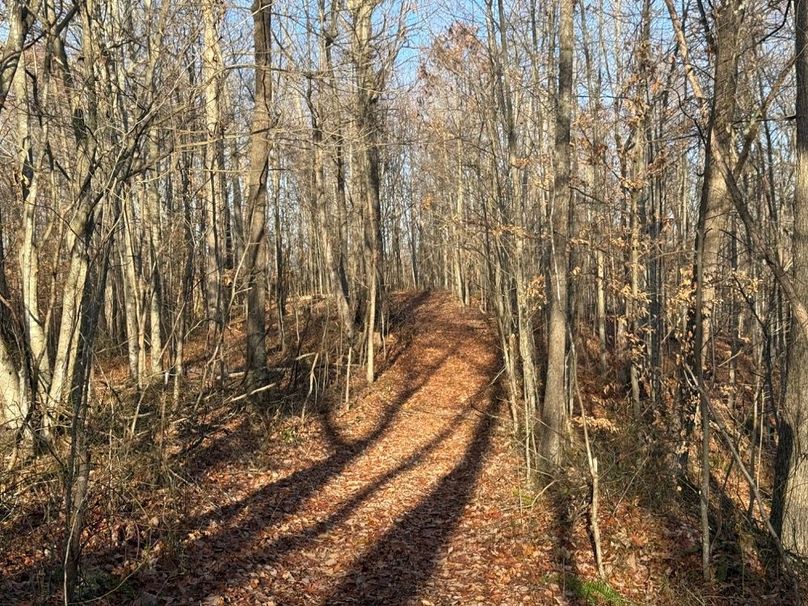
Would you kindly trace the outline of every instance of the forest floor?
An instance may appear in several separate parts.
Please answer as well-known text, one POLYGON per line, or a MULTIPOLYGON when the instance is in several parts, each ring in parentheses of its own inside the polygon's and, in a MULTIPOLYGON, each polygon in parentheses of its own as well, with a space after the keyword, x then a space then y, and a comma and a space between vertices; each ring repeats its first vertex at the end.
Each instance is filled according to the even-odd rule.
MULTIPOLYGON (((586 477, 577 477, 580 495, 562 478, 544 494, 528 486, 500 384, 501 362, 493 329, 481 313, 458 305, 450 295, 419 293, 399 299, 396 323, 376 382, 363 386, 359 376, 347 409, 339 393, 325 409, 275 418, 269 427, 238 409, 214 420, 196 420, 205 429, 174 453, 176 482, 169 487, 143 484, 136 499, 128 496, 114 511, 103 505, 118 488, 98 476, 89 518, 83 569, 87 604, 315 605, 319 604, 464 605, 786 603, 752 565, 743 566, 742 579, 728 578, 724 586, 698 587, 698 522, 694 516, 675 509, 653 510, 622 488, 611 499, 608 472, 602 526, 610 585, 597 581, 587 526, 586 477)), ((58 597, 58 573, 54 571, 54 541, 65 521, 47 519, 40 506, 23 515, 0 517, 0 604, 39 604, 58 597)))

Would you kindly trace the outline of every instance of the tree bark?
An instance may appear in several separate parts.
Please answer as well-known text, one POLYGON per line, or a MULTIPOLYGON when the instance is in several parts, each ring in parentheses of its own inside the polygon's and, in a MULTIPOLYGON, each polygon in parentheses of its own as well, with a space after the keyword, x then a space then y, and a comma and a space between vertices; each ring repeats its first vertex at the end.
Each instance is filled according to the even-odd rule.
POLYGON ((252 7, 254 27, 256 93, 250 140, 248 184, 248 239, 245 258, 245 271, 248 285, 247 308, 247 369, 256 378, 262 378, 266 371, 266 334, 265 317, 267 282, 267 252, 266 229, 267 187, 272 122, 270 114, 272 95, 271 54, 272 42, 271 31, 273 0, 255 0, 252 7))
POLYGON ((368 382, 373 382, 375 377, 375 340, 380 321, 384 292, 380 200, 380 176, 376 106, 380 92, 378 78, 374 72, 372 47, 373 32, 372 17, 379 0, 348 0, 348 8, 352 18, 352 43, 351 50, 356 76, 355 114, 357 134, 357 151, 354 167, 356 171, 357 184, 364 206, 364 238, 368 299, 366 317, 366 377, 368 382))
MULTIPOLYGON (((779 534, 784 547, 803 558, 808 556, 808 443, 808 339, 799 325, 795 321, 791 334, 792 340, 788 355, 788 370, 785 397, 778 421, 778 446, 776 466, 775 491, 772 512, 773 525, 779 534)), ((804 304, 808 304, 808 282, 805 278, 808 273, 808 54, 808 3, 801 1, 795 4, 796 56, 796 157, 794 205, 793 264, 795 293, 804 304)))
POLYGON ((206 304, 209 327, 221 330, 224 320, 223 314, 222 273, 224 256, 223 207, 224 175, 220 169, 220 155, 222 131, 221 121, 222 57, 219 39, 219 31, 221 18, 218 0, 203 0, 202 5, 204 28, 204 41, 202 69, 205 92, 205 126, 206 130, 204 190, 205 202, 205 282, 207 299, 206 304))
POLYGON ((548 339, 544 397, 541 417, 540 454, 545 464, 552 466, 560 464, 562 455, 562 439, 566 431, 566 418, 567 394, 565 373, 567 334, 567 309, 568 233, 569 207, 571 195, 570 182, 571 164, 570 160, 571 124, 573 105, 573 22, 574 0, 560 0, 559 27, 559 39, 558 80, 554 158, 555 172, 549 221, 553 231, 550 241, 548 296, 548 339))

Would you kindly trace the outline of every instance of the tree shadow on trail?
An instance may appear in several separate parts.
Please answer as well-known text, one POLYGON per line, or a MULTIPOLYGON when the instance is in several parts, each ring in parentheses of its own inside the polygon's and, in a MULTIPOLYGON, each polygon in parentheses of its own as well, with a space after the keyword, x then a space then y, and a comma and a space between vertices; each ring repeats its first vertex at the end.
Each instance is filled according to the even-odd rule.
POLYGON ((360 559, 336 589, 326 599, 325 604, 404 604, 416 597, 432 577, 438 565, 442 548, 447 545, 458 525, 465 507, 472 499, 474 488, 480 475, 492 438, 499 399, 494 397, 479 421, 473 438, 461 460, 415 508, 411 510, 366 553, 360 559))

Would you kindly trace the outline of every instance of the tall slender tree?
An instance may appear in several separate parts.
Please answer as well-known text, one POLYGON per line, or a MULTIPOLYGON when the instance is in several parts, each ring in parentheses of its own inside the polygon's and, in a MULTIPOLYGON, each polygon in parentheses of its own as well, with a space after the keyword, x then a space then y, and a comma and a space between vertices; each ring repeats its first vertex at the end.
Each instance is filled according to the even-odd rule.
POLYGON ((568 232, 571 195, 571 125, 573 109, 573 38, 574 0, 559 0, 558 69, 554 158, 555 173, 548 220, 552 230, 549 242, 547 358, 540 435, 540 455, 548 465, 557 465, 561 462, 563 438, 566 431, 567 389, 566 381, 568 280, 568 232))
POLYGON ((266 328, 265 323, 267 279, 267 243, 266 232, 267 184, 272 131, 272 116, 271 112, 272 94, 271 54, 272 48, 272 0, 255 0, 252 6, 254 29, 255 69, 255 100, 250 137, 249 170, 247 182, 248 192, 248 239, 246 249, 245 272, 248 284, 247 309, 247 368, 259 378, 266 372, 266 328))

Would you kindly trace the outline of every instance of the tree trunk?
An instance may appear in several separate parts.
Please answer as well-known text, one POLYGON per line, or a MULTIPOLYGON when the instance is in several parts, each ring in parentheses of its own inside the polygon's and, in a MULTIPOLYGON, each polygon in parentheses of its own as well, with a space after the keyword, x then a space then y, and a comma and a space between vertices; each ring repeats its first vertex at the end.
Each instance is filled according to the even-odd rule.
POLYGON ((248 185, 248 240, 246 248, 245 271, 248 285, 247 308, 247 369, 258 379, 266 373, 266 335, 265 318, 267 279, 266 207, 267 203, 267 182, 269 167, 270 138, 272 125, 270 112, 272 96, 271 55, 272 41, 271 23, 273 4, 272 0, 254 0, 252 9, 254 22, 255 66, 256 93, 250 141, 248 185))
POLYGON ((205 92, 205 122, 206 130, 204 190, 205 202, 205 254, 204 273, 207 299, 206 305, 209 328, 219 330, 224 326, 222 284, 223 251, 222 196, 224 175, 220 172, 219 162, 222 131, 221 126, 221 93, 222 55, 219 41, 220 9, 217 0, 203 0, 202 4, 204 27, 204 41, 202 69, 205 92))
MULTIPOLYGON (((353 343, 355 328, 350 302, 349 287, 342 261, 340 237, 341 229, 334 229, 335 222, 328 213, 328 198, 326 194, 324 149, 325 141, 323 120, 326 114, 323 100, 319 98, 318 103, 310 100, 312 128, 312 183, 316 222, 323 236, 322 246, 324 258, 341 323, 348 342, 353 343)), ((326 20, 324 2, 320 2, 321 45, 320 50, 320 69, 327 74, 331 74, 331 50, 332 40, 326 20)))
MULTIPOLYGON (((715 25, 716 36, 712 44, 715 55, 715 83, 709 115, 707 139, 705 146, 704 176, 696 235, 696 246, 693 273, 694 299, 688 312, 687 361, 699 383, 704 381, 707 362, 708 345, 714 334, 714 315, 717 307, 716 286, 720 279, 720 254, 732 207, 732 197, 723 171, 730 166, 721 166, 733 157, 733 120, 736 107, 737 73, 743 11, 742 3, 738 0, 727 0, 716 10, 715 25)), ((688 377, 683 373, 681 379, 684 397, 683 418, 684 439, 680 456, 680 473, 687 473, 689 439, 693 431, 693 411, 702 399, 698 391, 688 388, 688 377)))
POLYGON ((573 22, 574 2, 570 0, 560 0, 558 80, 554 158, 555 170, 549 221, 553 231, 550 241, 548 296, 548 337, 545 388, 541 419, 540 444, 540 455, 546 464, 552 466, 560 464, 562 453, 562 439, 566 431, 566 412, 567 396, 565 372, 567 333, 567 282, 568 260, 567 246, 570 196, 570 158, 571 124, 573 105, 572 91, 573 85, 573 22))
POLYGON ((716 309, 716 286, 720 279, 720 253, 729 221, 732 204, 728 188, 716 159, 715 149, 723 150, 723 154, 729 154, 734 149, 732 129, 736 105, 737 81, 737 68, 740 46, 743 4, 740 0, 725 0, 716 12, 715 31, 715 82, 705 152, 704 178, 696 239, 696 260, 694 272, 694 282, 697 288, 695 308, 692 312, 695 324, 692 333, 692 361, 694 371, 704 370, 707 361, 708 345, 714 334, 714 317, 716 309))
POLYGON ((373 51, 371 44, 373 39, 372 16, 378 0, 348 0, 348 6, 353 22, 351 51, 356 75, 356 96, 355 103, 357 138, 355 165, 358 189, 364 204, 364 236, 366 271, 368 285, 366 323, 366 377, 368 382, 373 382, 375 377, 375 340, 382 313, 382 302, 384 296, 380 201, 380 183, 377 117, 375 113, 380 91, 372 61, 373 51))
MULTIPOLYGON (((778 421, 778 445, 774 500, 772 510, 772 521, 780 536, 784 547, 801 557, 808 557, 808 445, 808 339, 796 321, 792 328, 792 341, 788 356, 788 370, 785 397, 778 421)), ((793 264, 795 290, 803 303, 808 305, 808 281, 799 278, 808 275, 808 53, 808 5, 804 2, 796 2, 795 9, 796 50, 796 159, 794 205, 793 264)))

